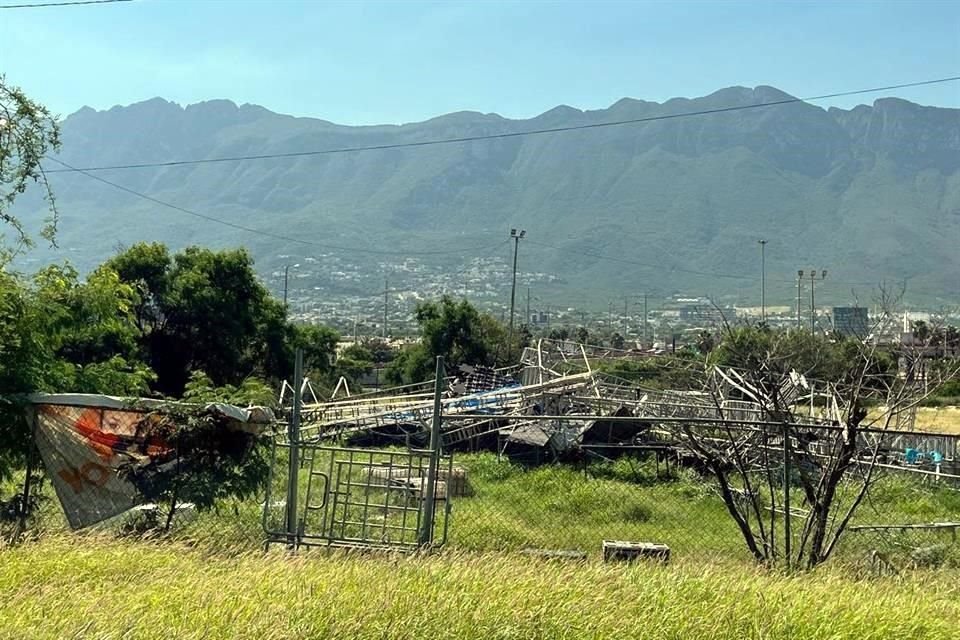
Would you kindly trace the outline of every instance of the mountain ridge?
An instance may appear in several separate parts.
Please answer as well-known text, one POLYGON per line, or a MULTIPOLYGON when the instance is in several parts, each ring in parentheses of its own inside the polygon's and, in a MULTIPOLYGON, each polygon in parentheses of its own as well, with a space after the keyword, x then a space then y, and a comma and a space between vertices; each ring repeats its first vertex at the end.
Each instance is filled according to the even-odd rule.
MULTIPOLYGON (((790 299, 797 267, 830 268, 840 284, 907 280, 930 298, 956 298, 960 259, 954 249, 960 237, 960 110, 918 105, 898 98, 879 98, 869 105, 843 109, 797 103, 575 131, 450 144, 285 159, 218 163, 98 173, 128 188, 238 224, 347 246, 408 248, 413 253, 458 240, 484 246, 513 227, 526 228, 530 238, 560 250, 531 246, 523 251, 539 270, 555 273, 569 292, 596 286, 635 291, 647 287, 710 292, 724 297, 754 286, 749 277, 757 271, 756 239, 767 238, 771 296, 790 299), (695 272, 740 275, 738 279, 700 275, 695 272), (622 261, 603 260, 586 254, 603 254, 622 261)), ((464 110, 415 123, 355 126, 275 113, 264 107, 218 99, 184 106, 159 98, 98 112, 84 107, 64 120, 62 160, 79 167, 400 144, 651 117, 793 98, 775 87, 727 87, 700 98, 675 98, 659 103, 624 97, 604 109, 582 110, 562 104, 527 120, 464 110)), ((247 244, 266 269, 275 268, 281 254, 310 249, 186 218, 79 175, 57 174, 54 183, 64 216, 61 244, 77 250, 66 254, 87 269, 119 242, 128 244, 143 236, 180 246, 186 243, 247 244)), ((58 257, 46 251, 37 260, 58 257)))

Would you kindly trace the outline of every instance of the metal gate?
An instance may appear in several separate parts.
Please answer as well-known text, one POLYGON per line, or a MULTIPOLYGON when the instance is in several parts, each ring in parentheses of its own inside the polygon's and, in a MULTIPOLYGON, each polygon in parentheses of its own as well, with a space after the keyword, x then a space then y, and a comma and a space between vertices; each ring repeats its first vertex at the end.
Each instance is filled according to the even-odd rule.
POLYGON ((268 543, 283 542, 290 546, 341 546, 409 550, 442 545, 446 539, 450 508, 448 483, 452 470, 452 457, 436 454, 436 463, 431 474, 431 450, 380 450, 324 446, 312 443, 300 443, 292 448, 289 444, 275 443, 263 519, 268 543), (287 506, 290 499, 297 505, 295 527, 290 527, 287 506), (291 476, 296 486, 294 491, 290 490, 291 476), (295 465, 290 464, 289 456, 295 456, 295 465))

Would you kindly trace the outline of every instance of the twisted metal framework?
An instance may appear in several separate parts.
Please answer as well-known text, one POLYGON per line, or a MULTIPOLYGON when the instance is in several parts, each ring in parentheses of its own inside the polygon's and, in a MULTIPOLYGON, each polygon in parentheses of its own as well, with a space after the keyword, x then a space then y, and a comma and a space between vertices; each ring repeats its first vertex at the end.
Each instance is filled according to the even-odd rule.
MULTIPOLYGON (((770 374, 759 384, 755 374, 727 367, 700 368, 698 364, 677 359, 667 364, 686 376, 686 389, 661 389, 629 381, 593 369, 595 363, 613 360, 644 360, 649 354, 585 345, 570 341, 541 339, 523 352, 519 367, 495 373, 488 371, 471 383, 464 373, 444 379, 448 391, 442 401, 443 429, 441 440, 444 449, 486 437, 496 437, 501 454, 513 447, 540 447, 555 456, 579 448, 592 438, 587 432, 606 428, 605 444, 615 446, 670 446, 680 455, 698 456, 697 448, 690 442, 695 431, 697 446, 733 447, 746 465, 762 470, 769 465, 769 452, 782 447, 783 427, 787 424, 799 450, 812 459, 829 459, 836 439, 817 436, 829 431, 842 431, 852 409, 835 383, 811 380, 793 371, 784 375, 770 374), (492 388, 477 388, 477 379, 493 381, 492 388)), ((336 441, 358 435, 391 433, 423 437, 429 430, 433 404, 430 381, 413 385, 303 405, 301 435, 304 442, 336 441)), ((882 437, 895 437, 904 447, 925 436, 902 429, 910 424, 908 408, 892 418, 888 429, 860 429, 857 434, 864 452, 878 448, 882 437)), ((948 445, 945 464, 955 464, 957 456, 948 445)), ((465 367, 470 376, 477 370, 465 367)))

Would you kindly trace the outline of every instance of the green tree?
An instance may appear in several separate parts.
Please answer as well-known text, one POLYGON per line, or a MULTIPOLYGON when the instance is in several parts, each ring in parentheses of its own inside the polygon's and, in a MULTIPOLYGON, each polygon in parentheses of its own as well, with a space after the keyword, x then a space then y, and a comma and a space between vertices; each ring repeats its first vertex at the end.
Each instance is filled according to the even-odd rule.
POLYGON ((434 372, 434 363, 436 356, 443 355, 448 370, 453 371, 461 364, 489 366, 504 366, 508 363, 509 353, 515 358, 519 357, 520 351, 525 344, 523 334, 518 332, 512 349, 508 349, 509 333, 505 326, 489 314, 480 312, 466 300, 456 301, 445 295, 438 301, 422 303, 416 309, 416 319, 420 327, 420 343, 401 351, 388 367, 385 373, 388 381, 395 384, 405 384, 432 379, 434 372))
POLYGON ((379 338, 372 338, 362 341, 362 347, 370 353, 372 362, 379 364, 383 364, 388 363, 396 356, 397 350, 392 347, 387 341, 379 338))
POLYGON ((0 221, 13 228, 20 246, 31 244, 31 240, 19 219, 9 211, 15 200, 32 183, 39 183, 43 186, 50 213, 41 231, 41 236, 53 243, 57 222, 57 212, 53 195, 40 163, 48 152, 58 150, 60 145, 58 125, 45 107, 27 97, 20 88, 7 84, 5 77, 0 74, 0 221))
POLYGON ((341 376, 346 378, 352 389, 358 390, 359 380, 374 370, 374 354, 366 346, 359 344, 353 344, 342 351, 336 359, 332 377, 338 380, 341 376))
POLYGON ((305 349, 305 370, 315 377, 330 375, 337 334, 328 328, 290 324, 284 305, 272 297, 256 277, 250 255, 243 249, 215 251, 195 246, 173 255, 161 244, 138 243, 109 260, 104 267, 116 272, 122 281, 135 289, 139 297, 132 313, 142 333, 139 342, 142 355, 157 373, 156 389, 167 395, 180 396, 193 371, 203 371, 216 386, 238 385, 251 375, 271 380, 290 379, 295 348, 305 349))
POLYGON ((110 271, 97 271, 82 283, 75 270, 68 266, 51 266, 42 270, 31 280, 27 281, 9 273, 0 271, 0 387, 5 395, 0 404, 0 477, 8 475, 12 469, 21 468, 30 449, 31 437, 24 416, 23 395, 35 392, 81 392, 117 395, 136 395, 145 392, 154 373, 136 357, 136 338, 138 334, 131 310, 136 298, 135 292, 110 271))
POLYGON ((833 338, 803 330, 777 330, 764 326, 754 327, 735 327, 726 331, 714 350, 708 356, 708 363, 753 371, 766 371, 773 380, 794 370, 810 378, 848 383, 858 380, 882 390, 895 374, 896 362, 889 352, 878 349, 864 349, 862 343, 854 338, 833 338))

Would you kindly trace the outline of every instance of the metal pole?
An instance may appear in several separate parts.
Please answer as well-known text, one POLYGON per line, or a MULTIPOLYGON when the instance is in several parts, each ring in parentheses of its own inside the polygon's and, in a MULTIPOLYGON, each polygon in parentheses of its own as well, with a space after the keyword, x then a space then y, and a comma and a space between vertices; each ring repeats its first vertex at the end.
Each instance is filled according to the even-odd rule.
POLYGON ((801 290, 803 270, 798 271, 797 288, 796 322, 797 327, 798 331, 801 327, 801 290))
POLYGON ((445 376, 443 356, 437 356, 436 363, 433 416, 431 427, 429 447, 430 454, 427 479, 423 499, 421 525, 418 542, 420 546, 426 546, 432 542, 434 526, 436 486, 440 447, 440 432, 442 416, 442 401, 443 383, 445 376))
POLYGON ((624 302, 624 313, 622 325, 623 327, 623 335, 625 339, 628 332, 628 323, 627 319, 628 313, 628 299, 625 295, 624 302))
POLYGON ((288 277, 290 265, 284 265, 284 280, 283 301, 284 309, 288 308, 287 307, 288 293, 288 277))
POLYGON ((816 329, 815 328, 816 317, 814 292, 815 286, 815 274, 816 270, 811 271, 811 303, 810 312, 811 332, 815 333, 816 329))
MULTIPOLYGON (((14 543, 19 542, 19 538, 26 531, 28 518, 30 510, 30 497, 34 459, 35 440, 31 439, 26 459, 26 465, 24 483, 23 488, 18 507, 18 517, 17 524, 13 538, 14 543)), ((35 431, 35 410, 33 414, 34 419, 32 427, 35 431)))
POLYGON ((791 565, 791 526, 790 503, 790 476, 791 472, 790 467, 791 449, 789 427, 789 423, 783 423, 783 491, 784 495, 783 499, 784 515, 784 552, 788 570, 791 565))
POLYGON ((527 290, 526 315, 525 324, 529 324, 531 321, 530 297, 530 288, 528 285, 527 290))
POLYGON ((382 332, 382 336, 385 340, 387 337, 388 309, 388 295, 389 289, 388 284, 388 280, 385 276, 384 301, 383 324, 382 332))
POLYGON ((648 339, 648 309, 647 305, 648 301, 648 296, 646 292, 644 294, 644 306, 643 329, 643 335, 644 343, 646 346, 648 339))
POLYGON ((512 282, 511 293, 511 299, 509 323, 509 340, 507 353, 509 358, 512 354, 514 327, 515 290, 516 286, 517 265, 518 255, 518 247, 520 236, 514 233, 515 246, 513 260, 512 282))
POLYGON ((303 350, 298 348, 295 353, 294 386, 294 404, 288 430, 289 453, 288 470, 288 483, 286 501, 286 521, 289 547, 294 549, 298 544, 297 500, 298 496, 299 447, 303 378, 303 350))
POLYGON ((760 240, 759 242, 761 250, 761 322, 765 322, 765 246, 768 240, 760 240))

